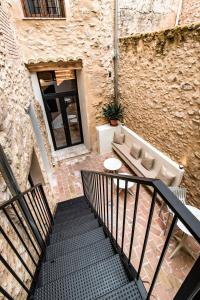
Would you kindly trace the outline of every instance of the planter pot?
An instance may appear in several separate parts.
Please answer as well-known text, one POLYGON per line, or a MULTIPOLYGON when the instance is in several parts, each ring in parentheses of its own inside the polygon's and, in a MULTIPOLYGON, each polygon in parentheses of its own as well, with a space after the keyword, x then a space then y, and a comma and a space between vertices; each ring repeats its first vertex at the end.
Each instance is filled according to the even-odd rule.
POLYGON ((118 124, 118 120, 110 120, 110 125, 113 126, 117 126, 118 124))

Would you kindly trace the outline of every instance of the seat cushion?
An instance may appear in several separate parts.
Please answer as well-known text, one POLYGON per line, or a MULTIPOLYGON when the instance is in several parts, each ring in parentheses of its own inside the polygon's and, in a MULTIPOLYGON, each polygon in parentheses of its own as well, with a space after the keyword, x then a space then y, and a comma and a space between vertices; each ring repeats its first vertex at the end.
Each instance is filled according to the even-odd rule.
POLYGON ((122 133, 118 133, 116 132, 114 133, 113 142, 119 144, 123 144, 125 139, 125 135, 122 133))
POLYGON ((176 176, 170 172, 163 166, 162 166, 157 176, 156 177, 156 178, 161 180, 168 186, 172 186, 176 176))
POLYGON ((142 150, 140 146, 135 143, 133 144, 132 145, 130 151, 131 157, 132 155, 135 159, 139 159, 141 153, 141 149, 142 150))
POLYGON ((156 159, 152 157, 149 153, 145 152, 144 152, 141 162, 141 163, 145 169, 149 170, 150 171, 153 167, 155 160, 156 159))

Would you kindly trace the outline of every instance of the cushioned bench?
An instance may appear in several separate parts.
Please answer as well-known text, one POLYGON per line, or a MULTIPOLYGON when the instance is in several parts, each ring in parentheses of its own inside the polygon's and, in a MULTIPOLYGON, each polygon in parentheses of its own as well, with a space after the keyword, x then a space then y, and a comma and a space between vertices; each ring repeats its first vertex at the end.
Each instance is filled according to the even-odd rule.
MULTIPOLYGON (((143 139, 134 132, 129 129, 125 126, 121 126, 121 134, 125 134, 120 136, 121 140, 123 137, 124 141, 120 144, 113 141, 112 146, 113 150, 118 154, 133 171, 136 175, 144 177, 153 178, 158 178, 162 180, 166 185, 171 186, 179 186, 183 177, 184 169, 177 164, 177 163, 173 161, 167 156, 154 147, 149 143, 143 139), (131 156, 131 150, 134 153, 131 156), (136 157, 135 159, 134 154, 136 157)), ((119 137, 119 133, 116 133, 114 137, 115 141, 119 137)))

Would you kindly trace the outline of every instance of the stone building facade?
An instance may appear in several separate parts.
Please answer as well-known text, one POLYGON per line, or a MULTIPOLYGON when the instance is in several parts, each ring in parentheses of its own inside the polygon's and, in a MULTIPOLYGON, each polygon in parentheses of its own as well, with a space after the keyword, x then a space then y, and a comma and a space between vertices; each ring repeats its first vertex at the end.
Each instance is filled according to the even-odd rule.
MULTIPOLYGON (((52 167, 52 149, 44 117, 44 112, 33 85, 36 75, 35 67, 47 64, 58 65, 66 62, 68 66, 80 62, 82 67, 78 70, 80 98, 83 103, 85 139, 90 150, 96 150, 96 142, 95 126, 105 122, 102 118, 102 105, 113 99, 113 53, 114 0, 77 0, 65 1, 65 7, 66 17, 60 19, 42 18, 24 18, 23 9, 19 0, 0 0, 0 99, 1 110, 0 119, 0 142, 3 147, 8 158, 21 190, 26 190, 28 183, 28 178, 34 157, 40 167, 40 175, 50 192, 47 164, 50 172, 52 167), (44 149, 38 144, 37 126, 33 126, 34 112, 44 145, 44 149)), ((146 35, 136 38, 120 39, 120 76, 119 80, 121 97, 121 101, 126 110, 125 119, 126 125, 134 130, 172 158, 184 165, 186 169, 184 183, 190 192, 190 201, 199 206, 199 162, 200 155, 199 124, 200 120, 199 109, 199 66, 196 58, 199 57, 199 30, 197 26, 187 31, 171 31, 146 35)), ((120 22, 126 28, 121 28, 123 34, 148 31, 174 26, 178 2, 175 0, 159 1, 158 7, 150 5, 152 1, 147 1, 143 8, 140 4, 134 29, 126 21, 126 16, 122 13, 120 22), (159 8, 161 4, 165 5, 160 12, 159 8)), ((184 0, 181 24, 199 19, 192 11, 195 6, 192 3, 191 10, 186 7, 192 2, 184 0)), ((1 201, 9 200, 10 196, 5 182, 0 177, 0 193, 1 201)), ((22 276, 25 282, 28 280, 21 265, 10 256, 10 262, 22 276)), ((5 273, 4 287, 9 291, 13 288, 12 279, 5 273)), ((18 285, 10 293, 18 299, 25 299, 18 285)), ((8 258, 10 249, 0 243, 1 250, 8 258)), ((48 197, 51 208, 55 205, 53 197, 48 197)), ((127 17, 130 22, 133 14, 131 9, 131 15, 127 17)), ((20 247, 20 252, 24 254, 24 249, 20 247)), ((136 4, 143 2, 135 0, 136 4)), ((8 225, 5 221, 5 230, 8 225)), ((128 6, 131 1, 126 1, 128 6)))
POLYGON ((168 28, 174 27, 176 23, 176 19, 180 0, 158 0, 160 1, 150 0, 125 0, 119 1, 120 11, 120 36, 126 36, 134 34, 147 32, 151 32, 168 28))
POLYGON ((125 116, 124 120, 126 125, 173 159, 185 167, 185 171, 183 183, 187 187, 189 194, 188 201, 199 207, 200 207, 200 127, 200 78, 199 74, 200 66, 200 44, 199 25, 180 28, 160 32, 124 38, 120 39, 120 99, 125 108, 125 116))
POLYGON ((198 0, 183 0, 182 5, 181 13, 179 21, 180 26, 182 24, 188 24, 195 23, 199 22, 200 18, 200 1, 198 0))

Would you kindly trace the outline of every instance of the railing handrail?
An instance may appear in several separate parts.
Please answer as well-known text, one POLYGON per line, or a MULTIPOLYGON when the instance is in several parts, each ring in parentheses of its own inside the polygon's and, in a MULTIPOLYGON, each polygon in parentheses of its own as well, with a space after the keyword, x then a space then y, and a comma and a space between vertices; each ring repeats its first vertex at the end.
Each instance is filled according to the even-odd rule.
POLYGON ((117 173, 116 174, 112 173, 102 172, 86 170, 81 170, 81 172, 95 174, 100 175, 107 176, 111 178, 115 178, 120 180, 121 179, 123 180, 128 179, 128 181, 142 184, 146 184, 150 186, 153 186, 153 182, 158 180, 159 179, 151 178, 141 177, 130 175, 121 174, 117 173))
MULTIPOLYGON (((151 295, 156 283, 164 259, 176 224, 179 219, 182 222, 196 240, 200 245, 200 223, 196 218, 162 181, 158 179, 145 178, 123 174, 115 174, 99 172, 87 170, 81 172, 84 194, 87 198, 91 208, 94 212, 99 221, 103 226, 106 233, 110 238, 113 246, 120 256, 132 279, 137 279, 140 287, 143 287, 141 292, 145 300, 150 300, 151 295), (161 200, 170 207, 174 215, 165 240, 152 278, 149 283, 150 284, 148 292, 141 280, 141 273, 147 247, 157 200, 161 200), (145 232, 144 239, 142 243, 142 250, 140 256, 138 269, 136 270, 131 261, 137 218, 138 206, 140 196, 140 186, 148 187, 152 194, 148 205, 149 207, 145 232), (136 183, 136 192, 134 195, 133 216, 130 234, 126 235, 126 250, 124 245, 127 210, 128 182, 136 183), (124 194, 121 206, 121 223, 119 231, 119 188, 124 189, 124 194), (114 211, 113 210, 113 201, 114 196, 116 201, 114 211), (116 187, 116 196, 114 193, 113 183, 116 187), (122 187, 120 187, 120 180, 124 180, 122 187), (113 231, 113 222, 115 227, 115 234, 113 231)), ((191 297, 198 288, 200 272, 200 256, 189 272, 175 296, 173 300, 183 300, 183 295, 187 295, 184 299, 194 299, 191 297), (193 285, 189 284, 192 280, 193 285)))
POLYGON ((200 244, 200 223, 197 219, 187 208, 173 193, 162 181, 158 179, 139 177, 137 176, 127 175, 108 173, 95 171, 85 170, 81 170, 81 172, 100 175, 111 178, 113 178, 125 180, 132 182, 143 184, 154 187, 159 195, 160 195, 165 202, 177 216, 185 226, 191 233, 200 244))
POLYGON ((21 198, 25 195, 29 193, 30 192, 31 192, 37 188, 38 187, 43 185, 40 183, 39 183, 21 193, 19 193, 19 194, 4 202, 0 205, 0 210, 1 210, 11 204, 15 201, 21 198))

